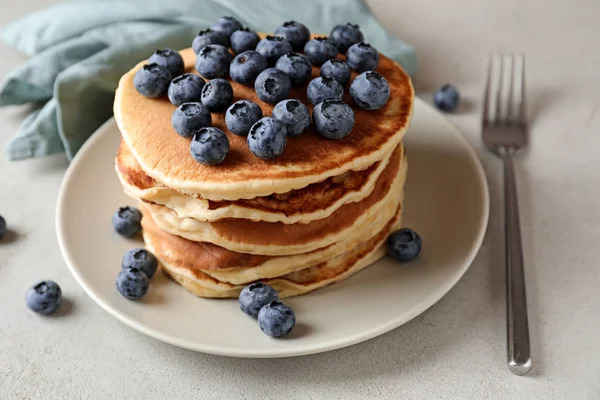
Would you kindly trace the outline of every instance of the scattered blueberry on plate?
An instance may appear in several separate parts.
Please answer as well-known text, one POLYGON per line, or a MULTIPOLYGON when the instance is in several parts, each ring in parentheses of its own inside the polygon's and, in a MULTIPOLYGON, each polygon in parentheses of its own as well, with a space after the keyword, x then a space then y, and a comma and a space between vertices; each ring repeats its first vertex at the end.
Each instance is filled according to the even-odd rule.
POLYGON ((313 122, 318 133, 327 138, 332 139, 341 139, 347 136, 352 130, 354 126, 355 118, 354 112, 351 107, 339 100, 326 100, 317 104, 313 110, 313 122))
POLYGON ((229 107, 225 114, 225 119, 227 127, 231 132, 237 135, 246 136, 253 125, 264 116, 263 115, 262 109, 254 102, 247 100, 239 100, 229 107))
POLYGON ((282 23, 283 25, 275 29, 274 34, 285 39, 291 44, 293 51, 302 51, 305 45, 310 39, 310 32, 308 28, 303 24, 293 20, 282 23))
POLYGON ((338 59, 330 59, 325 62, 321 67, 320 72, 321 77, 327 76, 333 78, 339 82, 342 86, 346 86, 350 80, 351 74, 350 68, 348 66, 345 62, 338 59))
POLYGON ((148 276, 140 270, 136 268, 129 268, 125 270, 121 270, 117 276, 116 281, 116 287, 120 294, 131 300, 142 298, 148 291, 150 282, 148 276))
POLYGON ((185 138, 190 138, 200 129, 211 125, 212 121, 212 117, 209 109, 199 102, 188 102, 180 105, 172 114, 171 123, 175 131, 181 136, 185 138))
POLYGON ((256 79, 255 84, 255 90, 258 97, 262 100, 268 103, 274 104, 287 98, 291 89, 291 81, 287 74, 276 68, 268 68, 261 72, 256 79))
POLYGON ((410 261, 416 258, 420 254, 422 246, 422 241, 420 237, 416 232, 409 228, 403 228, 393 233, 388 237, 387 244, 387 251, 389 255, 397 261, 402 262, 410 261))
POLYGON ((2 239, 7 232, 7 225, 5 219, 0 214, 0 240, 2 239))
POLYGON ((112 224, 116 232, 120 234, 125 237, 131 238, 138 234, 142 230, 141 224, 142 214, 137 208, 126 206, 127 207, 122 207, 113 215, 112 220, 112 224))
POLYGON ((260 38, 256 32, 248 28, 243 28, 232 33, 230 39, 231 47, 236 54, 239 54, 245 51, 254 50, 260 40, 260 38))
POLYGON ((27 307, 34 312, 42 314, 52 314, 58 309, 61 303, 62 293, 60 286, 52 280, 44 280, 27 290, 25 298, 27 307))
POLYGON ((364 40, 364 36, 360 29, 359 25, 348 23, 344 24, 336 25, 332 30, 329 36, 330 41, 335 44, 339 52, 346 53, 349 47, 364 40))
POLYGON ((388 101, 390 94, 390 89, 389 84, 385 78, 376 72, 372 71, 368 71, 360 74, 352 81, 350 88, 350 94, 354 102, 361 108, 369 110, 381 109, 388 101))
POLYGON ((245 287, 240 294, 238 300, 240 308, 244 313, 257 319, 260 309, 273 301, 278 301, 279 299, 277 291, 272 287, 261 282, 256 282, 245 287))
POLYGON ((275 106, 272 112, 272 117, 284 123, 286 127, 288 137, 296 136, 300 136, 305 129, 309 126, 311 121, 309 108, 297 99, 288 99, 280 102, 275 106))
POLYGON ((171 103, 177 106, 187 102, 196 102, 200 101, 202 88, 204 87, 205 81, 198 75, 190 73, 185 73, 173 79, 169 86, 168 93, 168 97, 171 103))
POLYGON ((280 57, 277 61, 275 67, 281 70, 288 75, 293 85, 296 86, 301 85, 310 79, 312 72, 312 67, 308 58, 302 54, 291 52, 280 57))
POLYGON ((289 334, 293 328, 296 320, 294 311, 289 306, 277 301, 272 301, 272 302, 262 307, 259 312, 258 317, 259 326, 262 331, 269 336, 278 338, 289 334))
POLYGON ((259 53, 253 50, 248 50, 236 56, 231 63, 230 68, 230 75, 233 80, 244 85, 253 85, 258 75, 268 67, 266 59, 259 53))
POLYGON ((161 65, 154 63, 145 65, 137 71, 134 77, 134 86, 141 95, 151 98, 158 98, 166 95, 172 78, 171 74, 167 68, 161 65))
POLYGON ((320 66, 326 61, 333 58, 337 55, 338 51, 335 45, 326 37, 320 37, 309 40, 306 44, 304 48, 304 52, 312 64, 316 66, 320 66))
POLYGON ((177 77, 183 73, 185 68, 183 59, 179 52, 169 48, 167 48, 160 50, 156 50, 154 54, 149 58, 148 63, 150 64, 155 63, 163 66, 167 68, 173 78, 177 77))
POLYGON ((271 117, 264 117, 252 126, 247 137, 247 141, 250 151, 257 157, 267 160, 275 158, 282 154, 287 143, 287 131, 286 126, 282 122, 271 117))
POLYGON ((230 146, 229 141, 225 133, 217 127, 206 127, 200 129, 193 137, 190 144, 190 153, 195 160, 206 165, 216 165, 222 163, 225 159, 228 153, 230 146))
POLYGON ((198 34, 194 39, 192 43, 192 47, 195 54, 199 53, 201 49, 208 45, 217 44, 225 47, 229 47, 229 37, 224 33, 220 31, 215 31, 211 29, 207 29, 205 30, 201 30, 198 34))
POLYGON ((460 102, 460 94, 457 89, 457 88, 449 84, 445 84, 434 93, 433 101, 436 107, 442 111, 447 112, 454 112, 457 108, 460 102))
POLYGON ((281 37, 268 35, 258 43, 256 47, 256 51, 263 55, 267 61, 270 66, 274 66, 277 60, 282 56, 287 53, 292 52, 292 46, 288 41, 281 37))
POLYGON ((226 110, 232 102, 233 98, 233 90, 231 84, 227 80, 220 78, 210 80, 203 88, 201 95, 201 103, 212 112, 222 112, 226 110))
POLYGON ((368 43, 361 42, 350 46, 346 54, 346 61, 349 67, 359 72, 375 70, 379 64, 380 59, 378 51, 368 43))
POLYGON ((322 76, 315 78, 308 84, 307 91, 307 95, 312 104, 315 105, 329 99, 341 100, 343 95, 344 90, 342 84, 333 78, 326 76, 322 76))
POLYGON ((243 28, 242 24, 238 20, 231 16, 223 16, 211 26, 211 30, 222 32, 229 38, 234 32, 243 28))
POLYGON ((232 56, 226 47, 216 44, 212 44, 204 47, 200 50, 196 58, 195 67, 199 74, 208 79, 222 78, 227 76, 229 73, 230 64, 232 60, 232 56))
POLYGON ((148 278, 152 278, 152 276, 156 273, 158 266, 158 261, 154 255, 146 249, 140 248, 136 248, 130 250, 126 252, 122 259, 122 269, 126 270, 130 268, 135 268, 145 273, 148 278))

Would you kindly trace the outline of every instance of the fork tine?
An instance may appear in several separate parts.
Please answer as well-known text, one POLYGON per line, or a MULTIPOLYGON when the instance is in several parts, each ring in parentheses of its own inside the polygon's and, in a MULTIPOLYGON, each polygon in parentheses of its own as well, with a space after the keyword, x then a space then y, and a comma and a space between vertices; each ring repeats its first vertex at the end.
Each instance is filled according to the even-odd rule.
POLYGON ((489 114, 489 99, 490 93, 491 79, 493 59, 493 55, 491 53, 488 57, 487 74, 486 80, 483 97, 482 123, 488 122, 489 114))
POLYGON ((518 58, 520 66, 520 72, 521 78, 519 83, 520 91, 520 97, 519 110, 517 116, 517 120, 520 122, 525 123, 527 118, 526 111, 526 97, 525 74, 525 57, 523 53, 521 53, 518 58))
POLYGON ((503 56, 500 52, 499 56, 500 60, 499 65, 499 69, 496 88, 495 89, 495 106, 494 119, 497 123, 502 122, 503 118, 501 116, 501 96, 503 85, 502 86, 503 80, 503 56))
POLYGON ((508 53, 506 57, 508 60, 509 67, 508 88, 507 106, 506 117, 506 121, 510 122, 514 122, 514 111, 515 105, 514 98, 514 91, 513 87, 514 81, 514 58, 512 53, 508 53))

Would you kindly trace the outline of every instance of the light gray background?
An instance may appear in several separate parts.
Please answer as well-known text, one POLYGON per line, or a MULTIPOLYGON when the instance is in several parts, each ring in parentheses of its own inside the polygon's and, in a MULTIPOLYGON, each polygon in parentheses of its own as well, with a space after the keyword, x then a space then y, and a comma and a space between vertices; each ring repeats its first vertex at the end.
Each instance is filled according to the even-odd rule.
MULTIPOLYGON (((55 197, 67 164, 63 155, 11 164, 0 155, 0 211, 19 235, 12 243, 0 245, 0 399, 170 398, 286 398, 503 399, 596 399, 600 397, 600 245, 600 22, 600 3, 596 1, 440 0, 368 0, 378 17, 394 33, 417 48, 421 64, 415 85, 425 99, 430 90, 448 81, 459 86, 465 98, 465 111, 448 117, 466 136, 479 153, 487 171, 491 188, 492 214, 484 246, 468 273, 444 299, 415 320, 381 337, 353 347, 314 356, 274 360, 242 360, 192 353, 149 339, 113 319, 83 293, 66 268, 58 248, 54 228, 55 197), (491 51, 524 51, 527 56, 528 83, 533 116, 531 151, 518 157, 518 169, 535 369, 529 377, 515 377, 506 370, 500 162, 481 150, 478 116, 483 78, 483 57, 491 51), (41 318, 25 310, 23 294, 33 282, 48 277, 61 283, 67 303, 58 317, 41 318)), ((0 1, 0 25, 55 1, 49 0, 0 1)), ((0 143, 4 144, 27 114, 27 107, 0 109, 0 143)), ((25 60, 0 42, 0 79, 25 60)))

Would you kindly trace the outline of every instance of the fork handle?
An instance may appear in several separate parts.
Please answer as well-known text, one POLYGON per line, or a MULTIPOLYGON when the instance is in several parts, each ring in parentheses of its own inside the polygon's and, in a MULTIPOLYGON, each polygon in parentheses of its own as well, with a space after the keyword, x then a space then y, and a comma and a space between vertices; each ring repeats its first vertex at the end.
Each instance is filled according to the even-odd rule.
POLYGON ((507 305, 507 345, 508 367, 511 372, 518 375, 523 375, 529 372, 532 366, 531 358, 529 330, 526 296, 523 255, 521 237, 515 171, 512 151, 508 151, 503 157, 504 165, 505 217, 505 246, 507 305))

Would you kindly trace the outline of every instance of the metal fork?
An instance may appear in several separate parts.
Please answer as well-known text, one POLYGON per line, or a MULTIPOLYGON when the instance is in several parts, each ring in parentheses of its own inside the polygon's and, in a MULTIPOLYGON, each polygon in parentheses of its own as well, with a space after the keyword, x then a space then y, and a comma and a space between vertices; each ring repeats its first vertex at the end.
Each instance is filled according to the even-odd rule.
POLYGON ((482 138, 487 149, 501 158, 504 163, 505 227, 506 296, 507 300, 507 353, 509 370, 518 375, 523 375, 529 372, 532 367, 523 260, 517 193, 513 158, 515 153, 526 146, 528 142, 528 133, 525 98, 525 64, 523 55, 515 57, 511 54, 500 56, 490 55, 482 116, 482 138), (497 72, 495 79, 491 78, 495 70, 497 72), (514 76, 521 77, 515 83, 514 76), (507 92, 507 96, 503 99, 502 94, 507 92), (517 88, 516 95, 513 86, 517 88), (494 112, 490 114, 490 107, 494 112))

